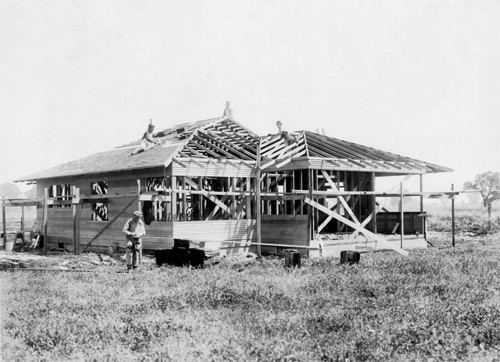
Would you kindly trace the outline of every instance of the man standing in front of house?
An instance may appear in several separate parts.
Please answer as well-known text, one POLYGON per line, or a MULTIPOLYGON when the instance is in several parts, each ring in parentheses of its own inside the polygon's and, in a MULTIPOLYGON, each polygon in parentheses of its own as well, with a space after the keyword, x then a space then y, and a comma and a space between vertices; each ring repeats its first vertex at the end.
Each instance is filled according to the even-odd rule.
POLYGON ((141 218, 143 214, 139 211, 135 211, 132 218, 128 219, 124 226, 122 231, 126 236, 127 243, 126 244, 126 261, 128 270, 132 269, 136 269, 140 263, 142 258, 142 236, 146 235, 145 227, 144 223, 141 218))

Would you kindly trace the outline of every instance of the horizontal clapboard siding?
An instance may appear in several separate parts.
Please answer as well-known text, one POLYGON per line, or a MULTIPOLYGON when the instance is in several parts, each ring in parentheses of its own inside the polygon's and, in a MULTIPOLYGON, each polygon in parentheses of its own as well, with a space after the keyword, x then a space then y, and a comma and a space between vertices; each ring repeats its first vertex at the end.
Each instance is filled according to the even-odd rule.
MULTIPOLYGON (((133 178, 113 179, 109 180, 104 176, 87 177, 83 178, 40 182, 37 185, 37 194, 43 196, 44 188, 53 184, 66 183, 79 188, 82 195, 90 195, 91 191, 90 187, 92 182, 101 181, 108 181, 108 194, 128 194, 137 192, 137 178, 133 178)), ((48 208, 47 232, 50 243, 62 243, 72 245, 73 235, 73 211, 71 206, 63 208, 48 208)), ((133 203, 118 219, 93 242, 93 247, 125 246, 125 238, 122 232, 122 228, 127 220, 138 207, 138 203, 133 203)), ((81 245, 85 245, 100 232, 103 227, 107 225, 108 221, 91 221, 92 210, 90 203, 82 204, 80 219, 80 235, 81 245)), ((172 244, 172 228, 171 224, 161 222, 162 226, 147 227, 147 234, 144 238, 144 245, 154 250, 158 244, 164 246, 172 244)), ((131 197, 108 199, 108 214, 110 220, 130 202, 131 197)), ((37 212, 38 220, 42 218, 43 209, 39 208, 37 212)))
POLYGON ((270 243, 296 245, 309 245, 309 239, 307 227, 308 219, 307 215, 286 215, 280 216, 262 215, 261 219, 262 239, 262 243, 270 243))
POLYGON ((248 220, 225 220, 203 221, 199 221, 177 222, 173 223, 174 238, 187 239, 195 241, 206 242, 235 241, 242 241, 255 240, 256 236, 255 232, 256 226, 256 220, 248 220))

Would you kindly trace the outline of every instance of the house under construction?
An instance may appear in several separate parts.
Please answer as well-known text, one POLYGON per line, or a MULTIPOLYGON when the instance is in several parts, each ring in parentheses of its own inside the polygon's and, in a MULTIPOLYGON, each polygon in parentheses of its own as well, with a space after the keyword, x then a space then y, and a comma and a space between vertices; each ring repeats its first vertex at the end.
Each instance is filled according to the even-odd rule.
MULTIPOLYGON (((276 134, 260 137, 228 116, 169 127, 155 134, 161 143, 146 151, 131 155, 139 141, 85 157, 17 180, 36 183, 40 206, 38 210, 39 225, 50 247, 64 247, 80 251, 89 248, 95 250, 122 247, 126 244, 121 229, 134 210, 142 209, 148 234, 143 238, 143 249, 148 250, 172 248, 174 239, 185 239, 207 250, 221 250, 229 253, 244 250, 275 253, 284 248, 295 248, 305 253, 321 250, 325 254, 329 248, 377 247, 390 248, 405 254, 404 245, 389 240, 391 234, 410 235, 425 247, 425 232, 423 202, 418 212, 389 212, 378 205, 377 197, 404 197, 398 194, 390 195, 375 192, 376 178, 393 175, 421 175, 439 172, 449 172, 448 168, 307 131, 289 132, 279 130, 276 134)), ((426 197, 422 188, 412 196, 426 197)))

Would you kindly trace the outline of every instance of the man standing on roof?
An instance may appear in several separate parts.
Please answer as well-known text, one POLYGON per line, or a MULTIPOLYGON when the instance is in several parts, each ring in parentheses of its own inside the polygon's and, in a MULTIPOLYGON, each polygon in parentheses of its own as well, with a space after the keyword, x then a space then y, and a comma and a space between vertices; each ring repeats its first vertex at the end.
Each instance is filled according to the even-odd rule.
POLYGON ((128 270, 132 269, 136 269, 141 262, 142 256, 142 238, 146 233, 144 223, 141 218, 143 214, 139 211, 135 211, 132 218, 128 219, 124 226, 122 231, 126 236, 126 261, 128 270))
POLYGON ((232 120, 232 110, 230 106, 230 102, 228 101, 226 101, 226 105, 223 114, 223 118, 226 119, 232 120))
POLYGON ((141 139, 141 143, 138 147, 134 149, 130 155, 131 156, 140 152, 142 152, 148 150, 152 148, 157 144, 161 143, 161 141, 157 139, 155 139, 153 132, 155 128, 156 127, 152 124, 152 120, 150 120, 150 123, 147 130, 143 135, 141 139))

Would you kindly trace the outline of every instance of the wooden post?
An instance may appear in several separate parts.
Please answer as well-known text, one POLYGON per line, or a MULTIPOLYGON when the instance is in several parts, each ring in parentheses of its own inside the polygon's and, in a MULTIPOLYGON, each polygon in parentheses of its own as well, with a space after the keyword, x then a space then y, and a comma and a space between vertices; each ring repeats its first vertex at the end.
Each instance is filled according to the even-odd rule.
POLYGON ((73 250, 75 255, 80 254, 80 218, 81 214, 80 193, 80 189, 75 186, 72 186, 72 203, 73 211, 72 215, 73 219, 73 250))
MULTIPOLYGON (((336 171, 336 185, 337 191, 340 191, 340 179, 341 171, 336 171)), ((340 199, 337 195, 336 199, 336 203, 338 212, 341 216, 343 206, 340 202, 340 199)), ((336 219, 336 231, 338 234, 341 230, 341 225, 340 221, 336 219)))
POLYGON ((177 185, 177 177, 175 176, 171 176, 172 187, 170 188, 172 189, 171 194, 171 214, 172 222, 173 222, 177 221, 177 191, 176 193, 177 185))
MULTIPOLYGON (((314 233, 313 228, 313 214, 314 210, 312 206, 308 204, 308 234, 310 239, 313 239, 314 235, 312 234, 314 233)), ((308 192, 309 190, 308 196, 310 199, 314 201, 312 193, 313 193, 312 184, 312 170, 307 170, 308 172, 308 192)))
POLYGON ((7 242, 6 225, 6 213, 5 198, 6 197, 2 196, 2 215, 3 233, 3 244, 4 250, 5 250, 7 242))
POLYGON ((43 245, 43 253, 45 256, 47 252, 47 248, 48 238, 47 233, 48 213, 48 197, 49 193, 48 192, 48 188, 44 188, 44 199, 43 203, 42 220, 42 225, 43 245))
MULTIPOLYGON (((422 216, 422 228, 421 233, 424 235, 424 239, 427 239, 425 224, 426 220, 425 221, 425 216, 422 216)), ((422 195, 420 195, 420 214, 423 215, 424 211, 424 196, 422 195)), ((422 194, 423 192, 423 174, 420 174, 419 177, 419 189, 422 194)))
POLYGON ((23 239, 23 245, 24 243, 25 225, 25 212, 24 203, 21 207, 22 214, 21 217, 21 231, 23 236, 22 241, 23 239))
MULTIPOLYGON (((372 197, 372 205, 373 215, 374 215, 372 219, 373 225, 373 231, 376 235, 377 231, 377 210, 376 197, 375 193, 372 197)), ((375 192, 376 184, 376 177, 375 172, 371 172, 371 190, 375 192)))
MULTIPOLYGON (((455 197, 456 196, 452 195, 451 205, 452 219, 452 246, 455 247, 455 197)), ((454 191, 454 184, 452 184, 451 187, 451 191, 454 191)))
MULTIPOLYGON (((204 202, 204 198, 202 195, 198 195, 199 205, 198 216, 200 221, 203 220, 204 220, 204 212, 203 208, 204 202)), ((203 182, 202 177, 199 177, 198 180, 198 188, 199 190, 203 190, 203 182)))
POLYGON ((255 182, 256 200, 256 206, 255 210, 256 214, 256 221, 257 243, 257 254, 261 257, 261 245, 262 241, 261 234, 261 216, 262 212, 261 197, 261 158, 260 154, 261 148, 261 141, 260 139, 257 151, 256 174, 255 182))
POLYGON ((403 181, 401 181, 400 184, 400 216, 401 220, 400 225, 400 246, 401 250, 403 248, 404 232, 404 220, 403 201, 403 181))
MULTIPOLYGON (((137 194, 140 195, 141 193, 141 183, 140 179, 137 179, 137 194)), ((140 196, 138 199, 138 206, 137 210, 141 211, 141 205, 140 196)))
POLYGON ((246 201, 246 218, 247 220, 251 220, 251 195, 250 197, 251 189, 251 179, 252 178, 248 177, 246 179, 246 188, 245 188, 248 193, 249 194, 245 197, 246 201))
MULTIPOLYGON (((236 197, 234 194, 231 198, 231 218, 233 219, 237 219, 236 211, 237 209, 236 201, 236 197)), ((235 192, 236 192, 236 186, 237 182, 236 177, 231 177, 229 178, 230 182, 230 187, 231 187, 230 191, 235 192)))

